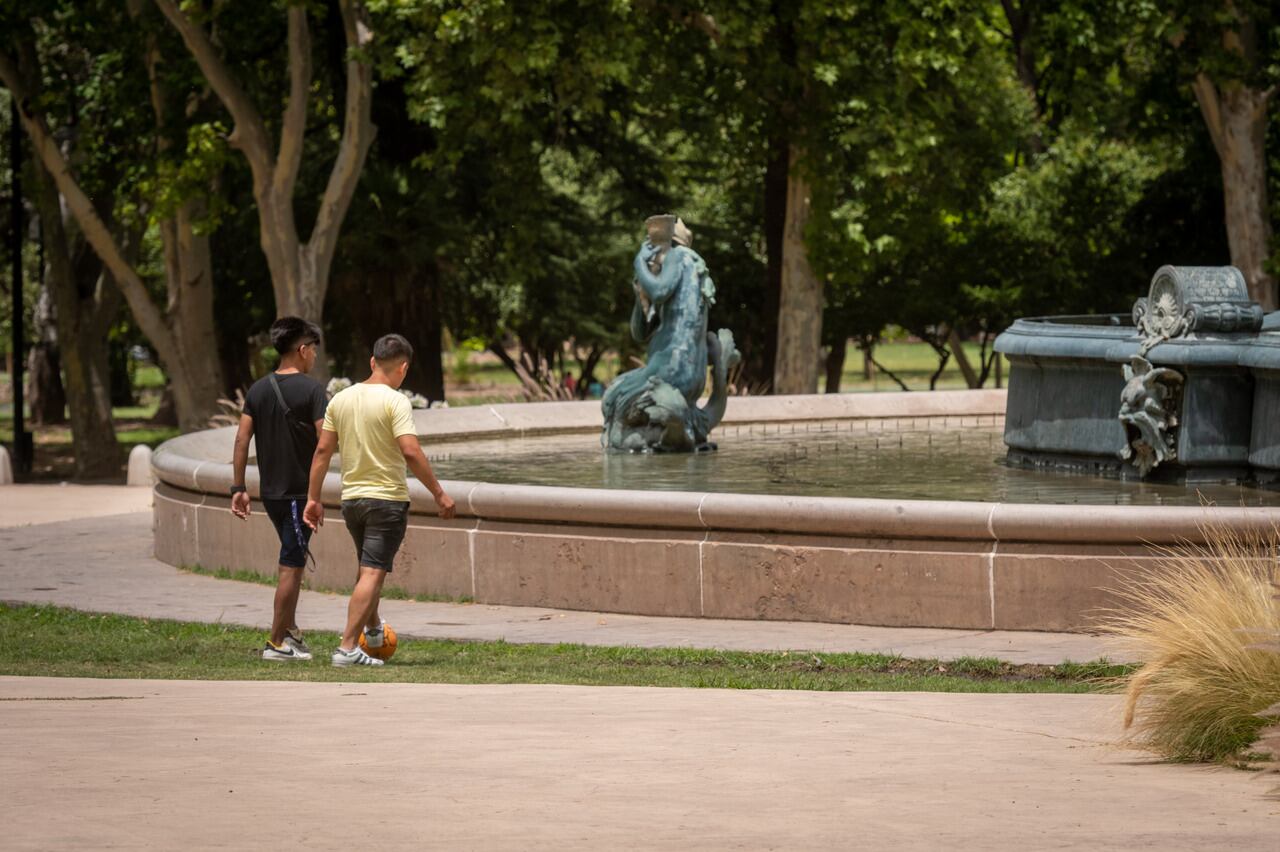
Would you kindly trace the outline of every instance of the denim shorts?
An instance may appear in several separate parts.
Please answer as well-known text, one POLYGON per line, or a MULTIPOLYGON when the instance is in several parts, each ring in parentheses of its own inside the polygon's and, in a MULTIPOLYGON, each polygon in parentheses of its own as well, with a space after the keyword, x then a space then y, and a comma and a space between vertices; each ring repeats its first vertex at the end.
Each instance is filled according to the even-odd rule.
POLYGON ((406 533, 409 503, 371 498, 359 498, 342 501, 342 514, 357 551, 360 565, 391 572, 394 559, 406 533))
POLYGON ((306 499, 262 499, 262 504, 276 531, 281 543, 278 564, 286 567, 305 568, 309 542, 312 531, 302 520, 306 499))

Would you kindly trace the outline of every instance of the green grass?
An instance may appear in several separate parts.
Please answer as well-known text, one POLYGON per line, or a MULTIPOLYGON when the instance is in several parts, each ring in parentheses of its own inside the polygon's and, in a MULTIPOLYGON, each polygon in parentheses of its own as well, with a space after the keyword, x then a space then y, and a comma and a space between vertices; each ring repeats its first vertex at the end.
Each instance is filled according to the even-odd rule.
MULTIPOLYGON (((900 341, 880 344, 873 353, 877 361, 904 381, 912 391, 928 390, 930 377, 937 368, 937 357, 933 349, 926 343, 900 341)), ((841 392, 897 391, 901 388, 889 377, 877 371, 872 380, 865 380, 862 373, 863 356, 860 351, 850 342, 841 382, 841 392)), ((936 385, 936 389, 963 389, 967 387, 955 358, 951 358, 936 385)), ((975 371, 981 372, 980 349, 979 344, 966 342, 963 347, 975 371)), ((995 388, 994 367, 984 387, 995 388)), ((1009 371, 1009 362, 1004 358, 1003 375, 1006 383, 1009 371)), ((825 387, 825 378, 820 378, 820 387, 825 387)))
MULTIPOLYGON (((178 569, 191 573, 227 580, 246 582, 275 587, 277 583, 276 577, 269 577, 252 571, 241 569, 229 569, 224 567, 212 568, 196 565, 181 565, 178 569)), ((474 603, 470 596, 455 597, 427 594, 412 594, 401 588, 388 586, 383 589, 382 598, 389 600, 410 600, 420 602, 434 602, 464 604, 474 603)), ((330 594, 351 595, 352 586, 331 587, 317 585, 311 582, 308 575, 304 575, 303 588, 307 590, 330 594)))
MULTIPOLYGON (((466 393, 460 393, 457 370, 446 367, 446 376, 451 405, 474 405, 507 402, 520 398, 521 388, 518 378, 502 365, 487 359, 469 365, 465 372, 466 393)), ((875 349, 875 360, 901 378, 912 391, 929 390, 929 378, 937 368, 937 355, 927 343, 896 341, 883 343, 875 349)), ((860 351, 850 342, 841 382, 841 392, 900 391, 899 385, 886 375, 877 370, 871 380, 864 379, 862 372, 863 357, 860 351)), ((936 389, 962 389, 968 387, 956 362, 952 357, 938 380, 936 389)), ((619 368, 616 356, 605 356, 595 374, 603 381, 611 380, 619 368)), ((964 348, 974 369, 981 371, 980 348, 976 343, 966 342, 964 348)), ((445 365, 455 364, 457 354, 445 354, 445 365)), ((1003 365, 1003 374, 1007 382, 1009 364, 1006 358, 1003 365)), ((988 377, 985 387, 995 388, 993 375, 988 377)), ((820 377, 820 388, 825 388, 825 378, 820 377)))
POLYGON ((841 691, 919 691, 1009 693, 1084 693, 1101 691, 1128 668, 1101 663, 1054 666, 1017 666, 989 659, 912 660, 890 655, 795 652, 753 653, 679 649, 652 649, 403 639, 390 665, 376 669, 333 669, 323 657, 337 643, 337 634, 314 632, 307 636, 319 659, 309 664, 272 665, 260 661, 263 631, 232 626, 143 619, 117 615, 85 613, 56 607, 0 604, 0 675, 227 680, 361 681, 448 683, 535 683, 841 691))
MULTIPOLYGON (((123 481, 128 454, 135 446, 146 445, 152 448, 181 433, 177 428, 154 426, 146 421, 156 412, 157 401, 153 400, 146 405, 113 408, 117 440, 119 444, 119 481, 123 481)), ((35 453, 32 480, 57 480, 69 478, 74 472, 74 454, 70 424, 32 427, 27 423, 33 434, 35 453)), ((11 443, 13 439, 13 419, 11 409, 0 414, 0 443, 11 443)))
POLYGON ((164 374, 158 365, 151 364, 139 364, 133 377, 133 384, 136 390, 149 389, 162 390, 166 382, 164 374))

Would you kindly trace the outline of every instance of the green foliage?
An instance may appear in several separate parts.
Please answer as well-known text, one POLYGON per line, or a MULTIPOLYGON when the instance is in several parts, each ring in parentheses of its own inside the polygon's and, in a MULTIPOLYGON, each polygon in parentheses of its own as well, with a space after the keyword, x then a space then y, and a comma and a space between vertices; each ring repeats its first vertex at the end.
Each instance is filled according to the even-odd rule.
MULTIPOLYGON (((776 318, 769 315, 768 179, 793 146, 813 194, 806 246, 826 289, 826 342, 874 341, 895 324, 944 353, 949 328, 987 340, 1018 314, 1125 312, 1158 265, 1227 263, 1218 167, 1188 83, 1197 73, 1265 88, 1280 79, 1280 41, 1274 5, 1252 0, 1009 2, 818 0, 702 0, 694 5, 632 0, 586 3, 575 0, 368 0, 378 81, 373 112, 378 133, 339 243, 327 313, 326 344, 342 373, 360 367, 373 332, 390 327, 413 330, 442 318, 452 336, 515 349, 530 371, 553 379, 578 361, 608 350, 631 356, 629 262, 646 215, 670 211, 684 216, 720 287, 710 322, 734 328, 747 360, 758 366, 776 318), (1222 38, 1249 19, 1256 49, 1246 55, 1224 49, 1222 38)), ((118 3, 23 0, 0 10, 9 32, 29 26, 48 61, 41 102, 70 148, 85 187, 120 224, 141 228, 137 261, 154 282, 164 269, 155 224, 192 196, 209 199, 201 227, 212 234, 219 344, 234 385, 243 382, 274 310, 246 163, 230 149, 227 121, 177 37, 148 4, 136 20, 118 3), (158 80, 174 97, 160 123, 152 111, 145 55, 149 38, 161 49, 158 80)), ((274 133, 288 86, 281 3, 247 7, 201 2, 184 6, 217 32, 221 50, 274 133)), ((296 208, 299 230, 306 234, 324 190, 342 117, 344 40, 332 6, 311 5, 315 78, 296 208)), ((1280 168, 1271 166, 1272 200, 1280 211, 1280 168)))
POLYGON ((964 285, 965 294, 979 307, 1008 317, 1010 308, 1037 315, 1083 313, 1095 310, 1125 314, 1145 282, 1143 275, 1118 277, 1117 255, 1128 245, 1129 214, 1161 170, 1154 155, 1134 146, 1068 131, 1031 165, 1021 167, 993 183, 986 221, 988 244, 997 247, 1000 268, 1018 270, 1011 287, 1002 280, 964 285))

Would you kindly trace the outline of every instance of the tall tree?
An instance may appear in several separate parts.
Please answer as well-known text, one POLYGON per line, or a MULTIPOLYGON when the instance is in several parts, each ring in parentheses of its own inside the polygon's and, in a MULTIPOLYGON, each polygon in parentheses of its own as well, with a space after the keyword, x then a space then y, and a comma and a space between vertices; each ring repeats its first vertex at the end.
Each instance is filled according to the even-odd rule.
MULTIPOLYGON (((276 145, 260 110, 226 62, 205 27, 188 17, 173 0, 155 0, 156 5, 178 32, 207 81, 232 118, 235 126, 228 141, 243 153, 253 174, 253 194, 258 207, 260 242, 270 270, 277 311, 320 322, 339 233, 375 133, 371 117, 373 61, 369 54, 373 39, 364 4, 358 0, 338 0, 346 44, 346 84, 343 125, 336 158, 309 237, 304 242, 300 236, 294 206, 298 174, 303 157, 314 66, 307 3, 291 3, 287 9, 288 96, 281 116, 279 137, 276 145)), ((230 6, 220 10, 230 15, 230 6)))
POLYGON ((1274 3, 1257 3, 1246 0, 1186 3, 1167 25, 1171 28, 1170 40, 1183 58, 1183 66, 1191 75, 1191 87, 1220 161, 1226 225, 1232 263, 1243 272, 1252 298, 1269 311, 1280 307, 1276 278, 1268 268, 1273 234, 1267 188, 1266 132, 1270 105, 1280 88, 1280 71, 1276 59, 1280 41, 1280 18, 1274 3))
MULTIPOLYGON (((168 125, 158 78, 154 72, 157 55, 149 36, 113 6, 71 10, 37 4, 29 16, 16 18, 9 30, 12 53, 0 50, 0 79, 18 100, 23 126, 41 163, 85 240, 98 255, 170 378, 180 425, 187 430, 204 428, 223 389, 216 353, 212 316, 212 278, 206 240, 200 232, 204 196, 174 181, 167 188, 168 204, 146 197, 135 201, 142 213, 133 224, 117 223, 115 204, 124 204, 122 185, 130 182, 121 163, 144 164, 162 160, 170 145, 164 140, 168 125), (142 235, 125 230, 145 231, 150 220, 159 227, 166 257, 164 304, 158 304, 140 269, 142 235), (45 58, 64 59, 70 42, 76 68, 94 69, 82 86, 69 69, 60 69, 77 88, 68 92, 41 92, 42 80, 50 74, 45 58), (72 166, 73 160, 98 168, 117 167, 116 179, 104 181, 72 166), (96 122, 89 133, 81 131, 88 105, 82 101, 88 93, 96 122), (155 112, 148 123, 156 132, 141 131, 147 107, 155 112), (48 49, 38 46, 38 34, 43 34, 48 49), (75 143, 74 149, 59 141, 59 135, 75 143)), ((187 154, 185 146, 174 146, 180 159, 187 154)))
MULTIPOLYGON (((91 480, 117 476, 121 459, 111 417, 106 336, 120 300, 118 291, 65 215, 53 178, 41 158, 33 162, 35 206, 39 216, 46 269, 41 271, 55 303, 61 350, 61 359, 71 417, 75 479, 91 480)), ((43 83, 36 52, 34 33, 27 29, 26 37, 17 43, 22 70, 11 60, 0 54, 0 77, 18 104, 21 116, 25 119, 24 91, 40 92, 43 83)))
POLYGON ((37 164, 37 203, 43 232, 46 275, 56 303, 61 359, 71 418, 75 478, 81 480, 112 478, 119 474, 121 458, 112 420, 109 371, 108 332, 115 319, 121 302, 119 289, 80 235, 74 223, 65 219, 55 182, 43 164, 37 164))

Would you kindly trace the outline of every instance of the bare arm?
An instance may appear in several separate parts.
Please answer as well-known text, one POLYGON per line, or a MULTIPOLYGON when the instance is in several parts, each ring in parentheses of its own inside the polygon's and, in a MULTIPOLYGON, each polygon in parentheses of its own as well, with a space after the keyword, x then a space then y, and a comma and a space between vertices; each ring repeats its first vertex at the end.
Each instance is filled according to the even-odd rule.
POLYGON ((313 459, 309 478, 308 501, 304 511, 304 522, 315 531, 323 524, 323 505, 320 500, 323 485, 334 453, 338 445, 336 432, 328 431, 321 431, 317 447, 313 459))
POLYGON ((440 485, 428 460, 422 450, 416 435, 401 435, 397 440, 408 467, 433 496, 439 508, 439 516, 444 519, 450 519, 456 516, 456 507, 453 501, 440 485))
MULTIPOLYGON (((239 422, 233 450, 233 485, 243 487, 245 483, 245 479, 249 450, 249 445, 254 433, 254 427, 253 418, 246 414, 242 414, 239 422)), ((246 520, 250 512, 250 499, 247 493, 242 491, 232 495, 231 508, 234 515, 246 520)))

